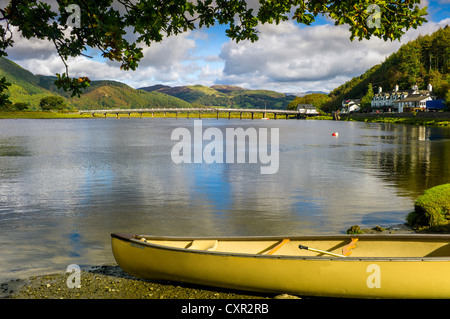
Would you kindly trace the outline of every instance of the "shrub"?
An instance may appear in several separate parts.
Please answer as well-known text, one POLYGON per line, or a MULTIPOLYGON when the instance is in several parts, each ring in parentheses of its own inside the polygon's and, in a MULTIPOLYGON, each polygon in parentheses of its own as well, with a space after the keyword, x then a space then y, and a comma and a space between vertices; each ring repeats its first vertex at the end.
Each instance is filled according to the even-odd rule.
POLYGON ((40 104, 41 109, 45 111, 52 110, 62 110, 68 107, 63 97, 57 96, 48 96, 41 99, 40 104))
POLYGON ((18 111, 27 110, 29 107, 27 103, 19 102, 17 102, 13 104, 13 109, 18 111))
POLYGON ((348 229, 347 229, 346 233, 349 234, 363 234, 364 232, 358 225, 354 225, 352 226, 348 229))
POLYGON ((450 184, 439 185, 424 192, 424 194, 417 199, 415 203, 415 210, 408 215, 407 221, 410 226, 418 228, 423 227, 432 227, 450 224, 450 184))

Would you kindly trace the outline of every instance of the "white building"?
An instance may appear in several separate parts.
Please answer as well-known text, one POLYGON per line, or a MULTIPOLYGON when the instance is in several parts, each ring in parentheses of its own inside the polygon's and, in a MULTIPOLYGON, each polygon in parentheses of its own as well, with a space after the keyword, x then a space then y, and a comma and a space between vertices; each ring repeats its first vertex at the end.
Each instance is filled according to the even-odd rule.
POLYGON ((342 101, 342 105, 341 112, 343 113, 347 113, 356 112, 360 110, 360 99, 345 99, 342 101))
POLYGON ((425 109, 426 107, 426 101, 432 100, 436 97, 432 91, 432 85, 428 84, 427 90, 419 90, 417 85, 412 86, 410 90, 400 90, 397 84, 393 91, 383 92, 381 87, 379 87, 378 93, 374 95, 371 104, 372 109, 378 109, 388 111, 395 111, 400 113, 403 112, 405 107, 425 109))
POLYGON ((298 104, 297 106, 297 110, 300 114, 311 115, 318 115, 319 113, 315 107, 311 104, 298 104))

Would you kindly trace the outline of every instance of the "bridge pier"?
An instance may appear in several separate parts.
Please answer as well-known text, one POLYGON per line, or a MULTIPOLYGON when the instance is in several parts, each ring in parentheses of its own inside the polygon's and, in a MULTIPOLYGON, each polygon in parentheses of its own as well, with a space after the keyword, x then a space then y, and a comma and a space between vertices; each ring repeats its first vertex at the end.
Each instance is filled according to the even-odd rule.
POLYGON ((221 113, 228 113, 228 119, 231 119, 231 113, 239 113, 239 118, 243 120, 244 116, 243 113, 250 113, 251 119, 255 119, 255 113, 262 114, 263 119, 264 118, 268 117, 268 114, 273 113, 274 119, 278 119, 279 115, 285 115, 287 120, 291 117, 288 115, 294 115, 290 118, 302 118, 303 116, 296 111, 282 110, 251 109, 241 109, 223 108, 219 109, 203 108, 205 109, 197 108, 189 108, 181 110, 176 108, 156 108, 150 109, 123 109, 101 110, 80 110, 80 114, 88 113, 95 117, 97 113, 101 116, 102 114, 106 119, 108 114, 115 114, 117 119, 121 118, 119 114, 128 114, 128 117, 131 118, 131 113, 138 113, 142 119, 143 113, 151 113, 153 118, 155 117, 155 113, 163 113, 163 117, 166 118, 167 112, 171 113, 175 113, 175 118, 178 118, 180 111, 183 115, 186 111, 188 120, 191 112, 199 112, 198 118, 202 120, 202 112, 216 112, 216 117, 217 119, 221 118, 221 113))

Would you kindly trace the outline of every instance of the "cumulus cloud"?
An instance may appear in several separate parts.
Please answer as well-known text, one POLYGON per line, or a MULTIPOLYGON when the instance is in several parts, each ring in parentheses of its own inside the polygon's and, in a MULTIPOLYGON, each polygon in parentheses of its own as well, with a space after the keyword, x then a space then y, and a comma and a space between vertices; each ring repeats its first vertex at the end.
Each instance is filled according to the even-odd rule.
MULTIPOLYGON (((82 57, 70 58, 67 62, 71 76, 87 76, 93 80, 110 79, 124 82, 135 87, 140 87, 150 83, 167 83, 180 81, 184 77, 193 72, 192 52, 196 46, 195 39, 191 38, 189 32, 175 37, 170 37, 159 43, 155 43, 150 46, 143 46, 144 56, 137 71, 126 71, 120 70, 120 63, 101 58, 100 53, 94 50, 88 51, 93 58, 82 57)), ((64 64, 58 55, 52 42, 35 39, 26 39, 20 36, 20 32, 14 30, 14 47, 7 50, 8 57, 23 67, 35 74, 48 75, 65 72, 64 64)), ((198 72, 202 69, 197 66, 198 72)))
POLYGON ((250 77, 275 83, 290 83, 328 81, 341 77, 353 77, 377 63, 389 52, 388 46, 381 40, 376 40, 356 42, 350 42, 348 33, 344 27, 337 27, 329 25, 322 25, 305 28, 300 28, 292 22, 285 22, 277 26, 267 25, 260 27, 260 40, 254 43, 248 42, 239 43, 229 42, 224 45, 220 56, 225 62, 224 75, 221 81, 227 82, 231 79, 236 80, 240 77, 246 79, 250 77))
POLYGON ((430 33, 448 24, 449 18, 438 23, 427 23, 423 27, 408 32, 401 41, 384 41, 378 38, 353 42, 349 40, 348 27, 327 24, 301 28, 292 22, 284 22, 279 25, 264 25, 260 27, 260 40, 254 43, 248 42, 235 43, 230 41, 224 44, 220 56, 225 62, 223 75, 218 81, 222 83, 248 85, 255 88, 263 84, 269 85, 283 91, 325 90, 329 91, 355 76, 360 75, 373 66, 384 61, 391 54, 399 49, 402 44, 414 39, 419 35, 430 33))

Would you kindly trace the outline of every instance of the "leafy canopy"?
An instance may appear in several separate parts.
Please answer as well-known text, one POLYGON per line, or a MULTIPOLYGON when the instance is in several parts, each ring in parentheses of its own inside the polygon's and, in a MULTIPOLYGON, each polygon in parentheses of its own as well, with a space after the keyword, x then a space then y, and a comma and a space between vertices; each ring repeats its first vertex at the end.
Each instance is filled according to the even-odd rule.
POLYGON ((66 72, 58 75, 57 86, 78 96, 90 83, 88 78, 70 79, 66 62, 69 57, 75 57, 86 54, 88 48, 98 48, 104 57, 112 61, 118 61, 124 70, 135 70, 143 57, 142 46, 161 41, 166 37, 179 34, 196 28, 210 27, 216 24, 228 25, 227 36, 237 42, 245 40, 256 41, 258 37, 257 25, 267 23, 278 23, 293 18, 299 23, 309 25, 313 23, 318 15, 324 15, 334 20, 336 25, 349 24, 350 38, 362 40, 374 36, 388 40, 397 40, 410 28, 415 28, 425 22, 426 8, 419 8, 420 0, 359 0, 332 1, 322 0, 260 0, 256 9, 243 0, 198 0, 194 1, 182 0, 61 0, 51 1, 19 0, 11 0, 0 12, 0 56, 6 56, 6 49, 14 44, 12 34, 14 25, 26 39, 36 38, 52 41, 66 68, 66 72), (78 25, 72 22, 78 20, 78 25))
POLYGON ((42 98, 40 101, 40 106, 44 111, 53 110, 62 110, 66 108, 67 108, 67 106, 63 97, 59 96, 49 96, 42 98))

